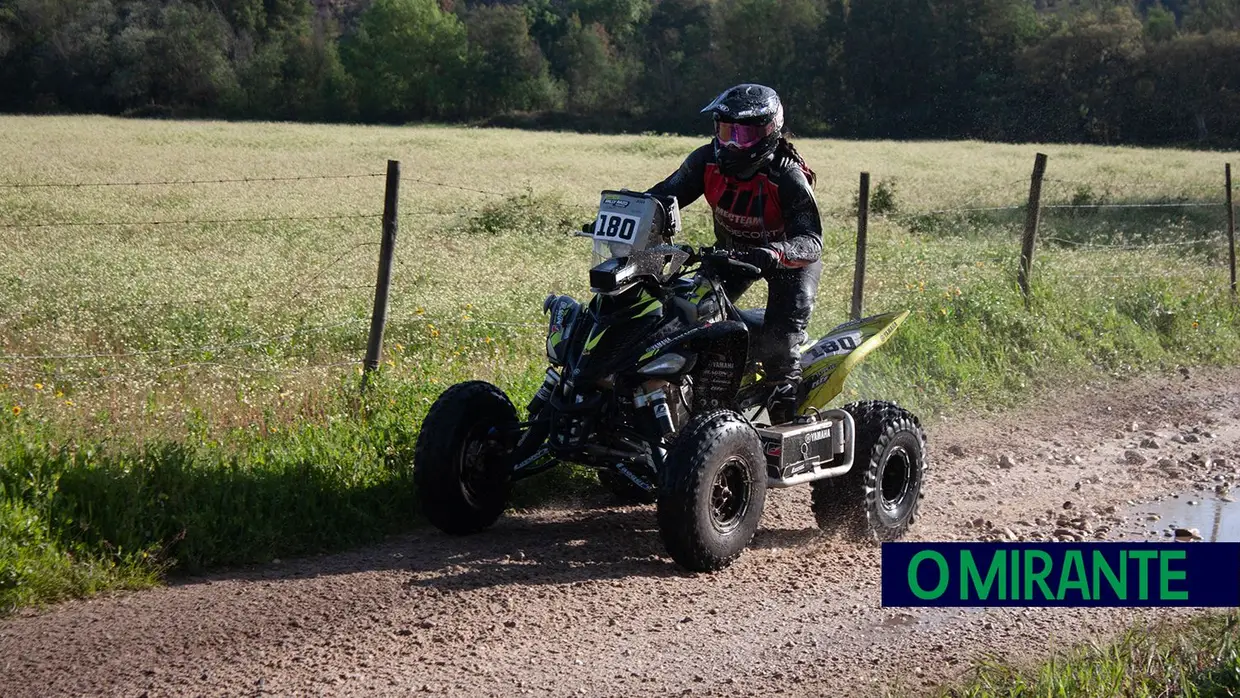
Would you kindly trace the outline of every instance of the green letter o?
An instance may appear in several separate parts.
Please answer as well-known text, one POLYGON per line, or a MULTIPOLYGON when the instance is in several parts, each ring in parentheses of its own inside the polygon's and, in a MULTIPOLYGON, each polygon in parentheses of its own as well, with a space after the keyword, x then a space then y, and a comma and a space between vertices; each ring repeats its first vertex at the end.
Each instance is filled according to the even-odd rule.
POLYGON ((947 562, 943 556, 934 550, 925 550, 914 555, 909 564, 907 576, 910 589, 916 597, 922 600, 929 600, 936 599, 944 593, 949 584, 950 576, 947 562), (917 572, 920 563, 927 559, 933 560, 939 568, 939 581, 933 591, 928 592, 920 586, 917 580, 917 572))

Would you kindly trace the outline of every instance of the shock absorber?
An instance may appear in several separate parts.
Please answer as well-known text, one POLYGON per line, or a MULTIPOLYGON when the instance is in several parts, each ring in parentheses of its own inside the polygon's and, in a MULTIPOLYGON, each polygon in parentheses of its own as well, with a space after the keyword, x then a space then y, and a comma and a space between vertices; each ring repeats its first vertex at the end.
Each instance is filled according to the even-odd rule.
POLYGON ((667 436, 675 432, 676 428, 664 388, 668 383, 660 381, 649 381, 643 386, 648 392, 637 392, 634 398, 634 406, 639 409, 648 406, 650 407, 662 436, 667 436))
POLYGON ((559 380, 559 376, 554 369, 549 368, 546 372, 544 382, 530 402, 527 407, 527 413, 532 417, 538 413, 550 398, 559 380))

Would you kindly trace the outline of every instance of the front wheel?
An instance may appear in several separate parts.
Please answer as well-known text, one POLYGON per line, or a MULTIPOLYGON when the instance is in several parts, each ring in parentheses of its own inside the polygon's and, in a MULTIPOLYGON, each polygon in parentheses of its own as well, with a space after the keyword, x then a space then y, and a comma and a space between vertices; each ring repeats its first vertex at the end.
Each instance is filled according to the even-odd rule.
POLYGON ((752 426, 735 413, 727 410, 716 410, 695 417, 676 440, 665 461, 665 472, 657 502, 657 515, 661 537, 669 554, 679 564, 688 570, 703 572, 719 570, 731 564, 751 541, 763 512, 767 480, 765 461, 757 434, 752 426))
POLYGON ((443 393, 432 406, 420 430, 414 455, 414 479, 421 510, 431 523, 446 533, 460 535, 475 533, 493 525, 506 506, 511 484, 510 460, 499 433, 512 427, 518 423, 515 407, 500 389, 482 380, 456 384, 443 393))
POLYGON ((853 416, 856 428, 854 465, 845 476, 812 482, 812 510, 820 527, 826 529, 842 525, 851 532, 883 541, 891 541, 903 536, 914 522, 920 503, 926 466, 924 433, 916 416, 893 403, 877 401, 866 401, 846 405, 843 409, 853 416))

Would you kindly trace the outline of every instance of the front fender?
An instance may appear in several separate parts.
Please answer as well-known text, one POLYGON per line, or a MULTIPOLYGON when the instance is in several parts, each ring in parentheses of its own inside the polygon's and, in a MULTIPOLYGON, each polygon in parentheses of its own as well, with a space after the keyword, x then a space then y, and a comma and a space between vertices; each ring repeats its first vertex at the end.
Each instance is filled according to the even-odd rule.
POLYGON ((851 370, 876 349, 890 339, 911 312, 906 310, 901 312, 886 313, 842 324, 832 330, 803 354, 801 360, 803 383, 807 388, 807 394, 800 404, 798 411, 802 415, 814 409, 821 410, 833 399, 841 393, 844 381, 851 370))

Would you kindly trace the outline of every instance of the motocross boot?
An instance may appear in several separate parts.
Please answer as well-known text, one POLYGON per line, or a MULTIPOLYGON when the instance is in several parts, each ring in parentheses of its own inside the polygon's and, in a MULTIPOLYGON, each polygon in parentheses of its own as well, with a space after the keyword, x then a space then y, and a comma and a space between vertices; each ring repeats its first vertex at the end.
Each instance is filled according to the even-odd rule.
POLYGON ((772 426, 790 421, 796 414, 800 384, 802 377, 798 354, 796 348, 803 339, 804 333, 781 334, 767 338, 767 353, 764 364, 769 370, 767 378, 774 386, 768 405, 768 411, 772 426))

